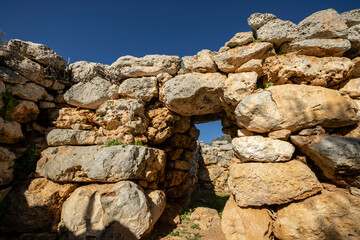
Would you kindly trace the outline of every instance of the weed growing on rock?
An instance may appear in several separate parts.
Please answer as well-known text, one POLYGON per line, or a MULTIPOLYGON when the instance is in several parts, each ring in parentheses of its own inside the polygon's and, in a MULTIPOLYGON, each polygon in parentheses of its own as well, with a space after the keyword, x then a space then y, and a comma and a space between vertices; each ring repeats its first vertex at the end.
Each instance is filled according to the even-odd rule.
POLYGON ((112 141, 108 141, 106 144, 107 147, 119 145, 120 145, 123 143, 119 140, 110 140, 112 141))
POLYGON ((253 42, 260 43, 261 41, 261 39, 253 39, 253 42))
POLYGON ((135 145, 139 146, 143 146, 148 147, 145 143, 144 145, 141 140, 136 140, 134 144, 135 145))
POLYGON ((200 229, 199 224, 194 224, 190 227, 193 229, 200 229))
POLYGON ((174 231, 176 232, 172 232, 168 235, 173 236, 179 236, 179 231, 174 231))
POLYGON ((275 85, 274 84, 273 82, 267 82, 269 83, 265 83, 265 89, 270 87, 275 85))
POLYGON ((1 95, 3 95, 2 98, 5 106, 4 107, 0 109, 0 117, 4 118, 6 120, 11 121, 12 119, 12 113, 13 113, 15 108, 19 103, 19 101, 10 93, 6 91, 1 95))

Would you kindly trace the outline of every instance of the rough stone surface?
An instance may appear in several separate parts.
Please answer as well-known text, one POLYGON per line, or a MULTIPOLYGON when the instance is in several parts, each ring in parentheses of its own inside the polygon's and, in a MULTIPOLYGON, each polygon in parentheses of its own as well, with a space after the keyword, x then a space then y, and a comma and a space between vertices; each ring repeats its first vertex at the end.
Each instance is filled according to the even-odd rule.
POLYGON ((353 26, 348 29, 348 34, 347 38, 351 43, 352 48, 347 52, 345 54, 346 56, 351 58, 359 56, 360 50, 360 24, 353 26))
POLYGON ((198 224, 200 229, 205 230, 209 230, 214 222, 220 222, 220 218, 217 210, 215 209, 204 207, 198 207, 194 210, 195 211, 191 213, 190 218, 192 220, 194 224, 198 224))
POLYGON ((223 84, 226 78, 227 77, 219 73, 210 73, 206 74, 196 73, 187 73, 189 74, 179 75, 166 82, 162 89, 160 91, 160 98, 166 105, 169 109, 183 116, 202 115, 221 112, 222 108, 220 98, 223 84))
POLYGON ((134 135, 145 132, 148 123, 144 113, 145 111, 144 104, 141 100, 131 99, 126 100, 124 99, 120 99, 118 100, 108 100, 97 109, 96 113, 95 122, 102 126, 105 130, 115 130, 114 133, 120 134, 120 133, 124 134, 129 133, 134 135))
POLYGON ((30 122, 36 120, 37 117, 40 112, 40 111, 36 104, 33 102, 25 100, 20 100, 18 105, 14 107, 14 109, 13 113, 11 113, 12 120, 21 123, 25 123, 30 122))
POLYGON ((346 23, 347 23, 348 27, 352 27, 352 26, 360 24, 360 9, 355 9, 350 11, 344 12, 340 14, 343 19, 345 19, 346 23))
POLYGON ((249 17, 247 21, 248 21, 249 26, 255 31, 257 30, 268 22, 272 20, 278 19, 276 17, 276 16, 270 13, 263 13, 265 14, 258 13, 254 13, 249 17))
POLYGON ((7 121, 0 117, 0 143, 14 144, 15 143, 23 139, 24 137, 23 132, 22 134, 21 126, 19 123, 11 121, 7 121))
POLYGON ((268 213, 266 209, 248 208, 243 208, 239 207, 232 196, 231 196, 227 202, 223 211, 222 218, 222 230, 225 235, 227 240, 251 240, 255 239, 262 240, 271 240, 271 226, 272 220, 268 213))
POLYGON ((40 100, 54 101, 54 97, 47 93, 45 89, 37 84, 28 82, 22 85, 20 84, 13 85, 11 84, 6 84, 7 90, 12 94, 20 98, 36 102, 40 100))
POLYGON ((289 137, 291 133, 291 131, 286 129, 282 129, 284 130, 280 130, 274 131, 269 133, 268 136, 269 137, 273 139, 277 139, 286 141, 289 137))
POLYGON ((104 79, 99 77, 94 77, 91 81, 87 82, 81 82, 74 85, 64 94, 64 99, 68 104, 79 107, 92 109, 96 109, 107 100, 117 98, 117 86, 104 79))
POLYGON ((158 97, 157 77, 144 77, 142 78, 131 78, 127 79, 121 83, 120 87, 118 92, 120 96, 125 97, 140 99, 147 102, 151 100, 154 97, 158 97))
POLYGON ((252 59, 265 59, 266 57, 274 55, 274 50, 271 43, 262 42, 257 44, 256 42, 248 45, 236 48, 231 49, 227 51, 219 53, 213 57, 214 60, 220 70, 227 73, 233 72, 237 69, 243 64, 247 62, 252 59))
POLYGON ((77 186, 76 184, 68 184, 60 185, 44 178, 37 178, 35 179, 29 180, 15 187, 8 196, 7 200, 10 207, 6 209, 2 222, 5 232, 56 232, 58 223, 60 219, 60 214, 63 202, 77 186))
POLYGON ((356 98, 354 99, 360 98, 360 78, 355 78, 357 79, 352 79, 347 82, 340 90, 341 93, 343 94, 347 94, 352 98, 356 98))
POLYGON ((261 136, 251 136, 247 137, 233 138, 232 143, 235 155, 239 158, 241 162, 247 162, 251 161, 260 162, 281 162, 291 160, 293 154, 296 148, 291 144, 287 142, 270 138, 265 138, 261 136))
POLYGON ((8 42, 8 44, 9 48, 13 50, 26 57, 36 61, 42 64, 57 68, 65 69, 66 61, 52 50, 48 47, 42 44, 40 44, 29 42, 24 41, 17 39, 13 39, 8 42))
POLYGON ((239 102, 243 100, 246 96, 250 95, 255 90, 258 76, 257 73, 253 72, 245 72, 243 73, 229 74, 228 78, 225 80, 224 84, 223 97, 226 103, 230 105, 234 108, 236 107, 239 102))
POLYGON ((95 143, 96 137, 96 133, 92 131, 79 130, 67 129, 52 129, 54 130, 50 131, 46 137, 47 142, 49 146, 73 145, 90 145, 95 143))
POLYGON ((26 83, 28 80, 26 78, 19 74, 13 71, 8 68, 1 66, 0 67, 0 80, 9 83, 23 84, 26 83))
POLYGON ((287 129, 293 132, 302 129, 317 125, 325 127, 339 127, 351 125, 358 122, 357 109, 354 102, 342 97, 338 91, 315 86, 295 85, 281 85, 268 88, 268 90, 256 93, 249 96, 239 103, 235 111, 238 125, 246 128, 251 131, 258 132, 268 132, 274 130, 287 129))
POLYGON ((41 159, 38 161, 36 170, 39 175, 46 177, 54 181, 61 182, 114 182, 122 180, 131 179, 145 180, 149 182, 155 181, 159 181, 163 175, 166 159, 165 153, 161 150, 146 147, 130 145, 126 146, 122 145, 108 147, 104 146, 70 146, 52 147, 42 152, 41 159))
POLYGON ((156 218, 155 214, 162 214, 161 209, 155 209, 165 205, 164 198, 160 197, 156 197, 154 193, 148 197, 139 186, 129 181, 123 181, 115 184, 108 184, 104 185, 94 184, 81 187, 74 191, 64 204, 61 217, 62 221, 61 224, 71 232, 75 238, 84 238, 87 236, 92 236, 100 239, 117 239, 121 240, 132 239, 139 239, 155 224, 156 218), (91 214, 88 213, 91 208, 91 214))
POLYGON ((346 31, 348 27, 345 20, 341 16, 338 12, 333 9, 329 9, 320 11, 314 13, 299 23, 298 26, 300 37, 308 39, 311 38, 341 38, 346 36, 346 31))
POLYGON ((264 75, 262 67, 262 62, 264 62, 260 59, 252 59, 242 65, 237 69, 235 71, 236 73, 249 72, 256 72, 258 75, 258 79, 264 75))
POLYGON ((262 41, 270 42, 274 44, 275 47, 278 47, 285 42, 289 42, 297 38, 298 38, 298 33, 296 24, 293 23, 289 21, 284 21, 279 19, 275 19, 270 21, 269 21, 258 29, 257 31, 256 29, 256 37, 262 41))
POLYGON ((14 165, 14 160, 16 159, 16 155, 12 152, 5 148, 1 147, 0 148, 0 185, 3 185, 8 184, 12 181, 13 175, 13 171, 11 167, 14 165))
POLYGON ((185 72, 187 71, 205 73, 210 73, 215 72, 217 71, 217 67, 212 57, 216 54, 215 53, 210 51, 211 50, 202 50, 195 55, 193 56, 186 56, 182 58, 182 60, 184 64, 185 70, 186 68, 185 72))
POLYGON ((274 226, 274 235, 279 239, 295 240, 306 239, 344 239, 355 240, 360 238, 359 227, 360 229, 360 197, 353 196, 343 190, 339 189, 335 191, 323 191, 322 194, 314 196, 299 202, 293 203, 277 211, 274 226))
POLYGON ((342 54, 351 48, 351 44, 349 40, 345 39, 304 39, 306 40, 293 41, 293 42, 282 45, 280 50, 280 54, 292 53, 296 53, 298 55, 305 55, 321 57, 329 56, 336 57, 340 57, 344 55, 342 54))
POLYGON ((118 76, 122 78, 150 76, 155 76, 160 73, 165 72, 171 75, 175 75, 180 68, 180 58, 176 56, 160 55, 147 55, 142 58, 139 58, 131 56, 125 56, 121 57, 115 62, 110 66, 111 71, 114 71, 118 76))
POLYGON ((271 82, 278 85, 283 84, 295 83, 296 84, 307 84, 319 86, 331 86, 337 84, 345 79, 349 75, 350 71, 353 67, 353 64, 351 60, 347 58, 333 57, 329 57, 319 58, 311 56, 306 56, 289 55, 285 56, 275 56, 267 58, 264 63, 264 72, 267 78, 265 82, 271 82))
POLYGON ((322 187, 315 175, 306 164, 299 161, 293 160, 293 161, 282 163, 248 163, 232 164, 230 167, 228 183, 231 191, 237 203, 241 207, 258 206, 278 204, 282 204, 298 200, 304 199, 321 191, 322 187))
POLYGON ((242 46, 252 42, 253 40, 253 32, 251 31, 249 32, 242 32, 236 33, 234 37, 228 41, 225 45, 227 47, 233 48, 237 46, 242 46))
POLYGON ((94 114, 95 113, 90 110, 85 109, 69 108, 63 108, 58 111, 58 115, 56 116, 56 120, 52 123, 58 128, 67 128, 69 129, 76 126, 77 124, 86 125, 92 127, 91 125, 94 114))
POLYGON ((71 73, 71 80, 73 83, 86 82, 90 81, 91 80, 96 77, 101 77, 99 78, 107 79, 109 78, 109 74, 107 70, 107 66, 99 63, 96 63, 84 61, 79 61, 69 65, 69 69, 71 73))
POLYGON ((303 137, 301 136, 292 136, 291 141, 305 154, 310 157, 313 161, 321 170, 326 177, 338 184, 345 185, 353 185, 360 188, 360 184, 355 179, 360 176, 360 139, 335 136, 316 135, 318 136, 303 137))

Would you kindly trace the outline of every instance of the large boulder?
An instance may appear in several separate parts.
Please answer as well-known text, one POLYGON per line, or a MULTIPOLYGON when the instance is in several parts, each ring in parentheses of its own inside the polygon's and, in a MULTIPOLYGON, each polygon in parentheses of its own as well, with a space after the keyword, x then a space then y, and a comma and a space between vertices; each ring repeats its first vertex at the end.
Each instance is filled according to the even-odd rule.
POLYGON ((22 132, 21 126, 19 123, 11 121, 7 121, 0 117, 0 143, 13 144, 23 139, 24 137, 23 133, 22 132))
POLYGON ((29 180, 14 187, 10 193, 4 201, 8 204, 9 207, 5 209, 5 213, 2 220, 3 228, 2 230, 6 232, 33 232, 37 233, 42 232, 56 232, 58 223, 59 223, 61 210, 63 203, 70 194, 77 186, 77 184, 63 184, 65 185, 58 184, 44 178, 37 178, 29 180))
POLYGON ((101 146, 69 146, 51 147, 43 151, 40 159, 37 164, 36 172, 41 176, 46 177, 57 182, 116 182, 122 180, 132 179, 143 180, 150 182, 155 181, 159 181, 163 177, 166 158, 165 153, 161 150, 141 146, 129 145, 125 146, 121 145, 107 147, 103 145, 101 146))
POLYGON ((298 26, 300 38, 308 39, 313 38, 326 38, 330 39, 335 38, 341 38, 346 37, 348 27, 345 20, 341 16, 338 12, 333 9, 328 9, 320 11, 314 13, 299 23, 298 26))
POLYGON ((234 37, 229 40, 225 45, 226 47, 233 48, 238 46, 242 46, 252 42, 253 40, 253 32, 251 31, 247 32, 242 32, 236 33, 234 37))
POLYGON ((40 44, 24 41, 17 39, 13 39, 8 42, 8 47, 14 51, 24 56, 42 64, 56 68, 65 69, 66 61, 60 56, 48 47, 42 44, 40 44))
POLYGON ((345 53, 346 56, 352 58, 359 56, 360 50, 360 24, 352 26, 348 30, 348 34, 347 38, 351 43, 351 49, 345 53))
POLYGON ((217 67, 212 57, 216 54, 215 53, 210 51, 211 50, 202 50, 195 55, 193 56, 186 56, 182 58, 183 64, 184 62, 185 71, 197 72, 204 73, 210 73, 215 72, 217 71, 217 67))
POLYGON ((79 61, 69 65, 69 69, 71 73, 71 79, 70 77, 71 82, 76 83, 83 82, 87 82, 91 80, 96 77, 99 77, 105 79, 110 80, 111 76, 110 75, 110 71, 108 71, 108 66, 103 64, 91 62, 83 61, 79 61))
POLYGON ((238 125, 252 131, 261 133, 268 132, 273 130, 286 129, 290 130, 294 132, 301 129, 317 125, 334 128, 356 124, 359 120, 357 107, 354 102, 341 96, 338 91, 316 86, 296 85, 281 85, 271 87, 264 91, 248 96, 242 101, 238 105, 235 111, 238 125))
POLYGON ((40 100, 53 101, 54 99, 44 88, 34 83, 30 82, 29 82, 22 85, 23 84, 14 84, 16 85, 10 84, 6 84, 7 91, 16 96, 23 99, 32 101, 36 102, 40 100))
POLYGON ((326 177, 339 184, 344 185, 353 185, 360 188, 360 139, 336 136, 316 135, 318 136, 311 136, 307 137, 299 136, 291 136, 291 141, 305 154, 310 157, 313 161, 320 169, 326 177))
POLYGON ((40 111, 38 107, 34 102, 25 100, 20 100, 18 105, 15 106, 12 113, 11 114, 11 119, 14 121, 21 123, 25 123, 34 121, 37 117, 40 112, 40 111))
POLYGON ((48 133, 46 137, 46 140, 49 146, 73 145, 90 145, 95 143, 96 137, 96 133, 92 131, 81 130, 65 129, 54 129, 48 133))
POLYGON ((243 208, 239 207, 233 197, 232 195, 227 202, 223 211, 221 225, 222 223, 222 230, 225 235, 227 240, 255 240, 253 239, 262 240, 270 240, 272 231, 271 226, 272 220, 268 213, 266 209, 252 208, 243 208))
POLYGON ((251 161, 260 162, 279 162, 291 160, 293 154, 296 148, 291 144, 285 141, 278 140, 269 138, 265 138, 261 136, 249 136, 247 137, 233 138, 232 143, 235 155, 239 158, 241 162, 247 162, 251 161))
POLYGON ((296 53, 298 55, 305 55, 321 57, 329 56, 336 57, 341 57, 347 50, 351 49, 351 44, 349 40, 345 39, 307 39, 303 40, 294 41, 290 43, 286 43, 282 45, 280 50, 280 54, 292 53, 296 53))
POLYGON ((282 208, 276 212, 276 216, 274 224, 274 234, 277 239, 284 240, 318 239, 344 239, 355 240, 360 238, 360 198, 349 194, 349 193, 344 190, 338 189, 334 191, 324 191, 319 195, 313 196, 303 201, 296 202, 282 208))
POLYGON ((205 74, 197 73, 187 73, 189 74, 179 75, 166 82, 160 91, 160 98, 166 105, 169 109, 183 116, 202 115, 221 112, 222 108, 220 97, 222 94, 222 89, 226 76, 219 73, 209 73, 205 74))
POLYGON ((96 109, 107 100, 111 99, 115 99, 117 96, 117 91, 118 87, 114 84, 112 84, 108 81, 104 79, 99 77, 94 77, 91 81, 87 82, 80 82, 72 86, 64 95, 64 99, 68 104, 79 107, 91 109, 96 109))
POLYGON ((270 13, 264 13, 266 14, 258 13, 254 13, 249 17, 247 21, 248 21, 249 26, 255 31, 257 30, 268 22, 272 20, 274 20, 278 18, 274 15, 270 13))
POLYGON ((12 167, 14 164, 14 160, 16 159, 16 155, 14 153, 3 147, 0 147, 0 185, 4 185, 8 184, 12 181, 13 177, 13 172, 12 167))
POLYGON ((332 86, 346 79, 354 65, 350 59, 337 57, 326 57, 320 58, 311 56, 295 55, 289 55, 285 56, 274 56, 266 59, 263 66, 266 77, 265 82, 271 82, 277 85, 284 84, 307 84, 319 86, 332 86))
POLYGON ((283 204, 297 200, 304 199, 321 191, 322 187, 315 175, 306 164, 299 161, 293 160, 293 161, 281 163, 246 163, 232 164, 230 167, 228 183, 230 189, 237 203, 241 207, 258 206, 278 204, 283 204))
POLYGON ((122 78, 151 76, 155 76, 160 73, 165 72, 171 75, 175 75, 180 68, 180 58, 176 56, 160 55, 146 55, 145 57, 139 58, 131 56, 125 56, 121 57, 115 62, 110 66, 109 70, 114 72, 118 77, 122 78))
POLYGON ((155 77, 144 77, 140 78, 131 78, 127 79, 120 84, 119 90, 118 92, 120 96, 125 97, 140 99, 146 102, 148 102, 153 98, 158 96, 158 85, 157 78, 155 77))
POLYGON ((63 230, 71 232, 71 239, 80 239, 90 237, 101 239, 109 239, 130 240, 139 239, 150 230, 164 210, 165 204, 165 197, 161 190, 147 194, 135 183, 128 181, 123 181, 115 184, 94 184, 80 187, 74 191, 64 204, 61 217, 61 226, 63 230))
POLYGON ((23 84, 27 82, 29 80, 24 77, 16 72, 11 70, 11 69, 1 66, 0 67, 0 80, 8 83, 23 84))
POLYGON ((348 27, 352 27, 352 26, 360 24, 360 9, 355 9, 350 11, 344 12, 340 14, 343 19, 345 19, 346 23, 347 23, 348 27))
POLYGON ((252 59, 264 59, 275 54, 273 47, 271 43, 262 42, 258 43, 256 42, 248 45, 235 48, 229 50, 224 52, 219 53, 212 57, 220 70, 226 73, 230 73, 233 72, 243 64, 247 62, 252 59))

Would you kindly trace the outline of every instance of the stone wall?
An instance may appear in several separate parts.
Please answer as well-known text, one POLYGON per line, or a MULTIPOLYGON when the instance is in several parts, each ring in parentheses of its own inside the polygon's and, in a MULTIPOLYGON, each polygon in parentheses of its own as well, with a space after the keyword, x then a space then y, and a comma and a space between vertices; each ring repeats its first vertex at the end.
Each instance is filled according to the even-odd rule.
POLYGON ((0 47, 0 144, 1 169, 0 176, 2 208, 1 231, 4 239, 55 239, 58 235, 65 239, 139 239, 148 234, 165 209, 167 199, 188 197, 199 178, 229 191, 232 195, 223 212, 222 229, 228 239, 299 239, 359 239, 360 218, 360 155, 359 127, 360 85, 360 10, 355 10, 340 14, 331 8, 313 14, 297 24, 279 19, 272 14, 255 13, 249 17, 248 22, 253 31, 238 33, 216 52, 203 50, 192 56, 183 57, 160 55, 148 55, 141 58, 123 56, 110 65, 80 61, 66 66, 66 61, 46 46, 12 39, 8 45, 0 47), (222 154, 220 150, 213 159, 203 148, 203 163, 198 161, 197 139, 200 133, 193 124, 221 119, 224 133, 231 135, 234 157, 207 168, 208 177, 204 167, 222 154))

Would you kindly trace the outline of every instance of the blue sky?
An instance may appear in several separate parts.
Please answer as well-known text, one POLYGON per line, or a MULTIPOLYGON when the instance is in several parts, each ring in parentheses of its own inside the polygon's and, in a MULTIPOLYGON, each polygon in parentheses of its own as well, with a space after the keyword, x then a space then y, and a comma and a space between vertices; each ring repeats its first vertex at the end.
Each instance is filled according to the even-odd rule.
MULTIPOLYGON (((297 23, 314 12, 325 9, 333 8, 339 12, 360 8, 360 0, 326 0, 318 1, 314 0, 290 1, 265 1, 261 0, 253 1, 210 1, 193 1, 140 1, 74 0, 70 1, 34 0, 0 0, 0 29, 7 34, 6 39, 18 38, 23 40, 42 43, 50 47, 66 59, 70 58, 71 62, 83 60, 111 64, 120 56, 129 55, 141 57, 147 54, 162 54, 183 56, 192 55, 203 49, 217 50, 236 33, 251 30, 247 23, 247 19, 253 12, 272 13, 279 18, 297 23)), ((200 140, 207 142, 218 136, 219 132, 205 138, 201 136, 206 132, 212 133, 214 129, 222 129, 218 123, 211 123, 201 131, 200 140)))

